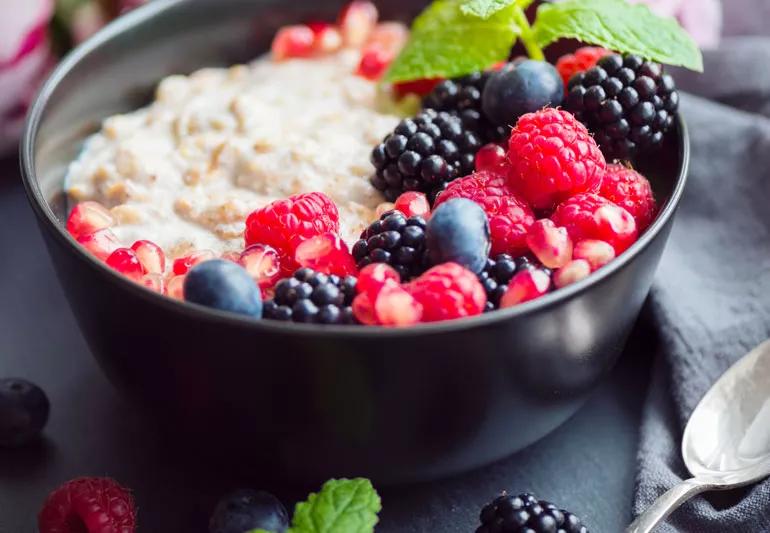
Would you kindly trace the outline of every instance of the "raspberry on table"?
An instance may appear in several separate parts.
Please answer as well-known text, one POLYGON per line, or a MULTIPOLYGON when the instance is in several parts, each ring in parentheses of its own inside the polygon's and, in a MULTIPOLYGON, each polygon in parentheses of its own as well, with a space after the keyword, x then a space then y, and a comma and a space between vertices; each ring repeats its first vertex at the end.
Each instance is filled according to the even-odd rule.
POLYGON ((407 217, 401 211, 390 211, 385 213, 362 232, 360 240, 355 243, 352 248, 352 253, 360 271, 369 264, 382 263, 390 265, 397 271, 402 280, 406 281, 420 275, 426 268, 425 251, 426 253, 425 219, 420 216, 407 217))
POLYGON ((572 54, 567 54, 559 58, 556 64, 556 67, 563 80, 566 87, 573 76, 579 72, 583 72, 595 66, 600 59, 612 53, 607 49, 600 47, 581 47, 572 54))
POLYGON ((627 210, 636 220, 638 232, 642 232, 651 224, 657 213, 658 208, 650 182, 642 174, 628 167, 618 164, 610 164, 607 169, 602 182, 602 186, 599 194, 627 210))
POLYGON ((529 229, 535 221, 535 215, 527 203, 508 186, 506 175, 489 171, 482 171, 454 181, 436 198, 436 207, 453 198, 466 198, 478 203, 484 210, 489 220, 492 255, 502 254, 521 255, 527 251, 526 237, 529 229))
POLYGON ((637 240, 638 234, 635 220, 629 212, 605 198, 596 194, 589 193, 574 196, 558 206, 551 218, 555 224, 566 228, 570 236, 575 243, 585 240, 595 240, 604 241, 613 247, 617 255, 623 252, 637 240))
POLYGON ((487 301, 486 293, 481 283, 473 272, 455 263, 444 263, 430 269, 418 278, 407 284, 405 288, 423 307, 422 321, 427 322, 434 322, 478 315, 484 312, 487 301))
POLYGON ((573 76, 568 85, 568 94, 565 104, 565 109, 575 114, 593 133, 607 159, 631 160, 639 153, 661 146, 665 133, 673 127, 680 100, 673 77, 665 73, 662 66, 633 55, 622 56, 614 54, 603 57, 595 67, 573 76))
POLYGON ((460 119, 446 112, 437 112, 432 109, 425 109, 414 117, 402 120, 393 131, 378 145, 373 149, 370 160, 377 171, 370 181, 377 190, 382 191, 387 201, 394 202, 403 192, 416 191, 426 193, 431 200, 436 191, 442 190, 447 182, 471 173, 474 167, 475 154, 483 144, 477 133, 465 127, 460 119))
POLYGON ((48 496, 38 516, 39 533, 79 533, 86 532, 136 533, 136 509, 132 495, 115 481, 107 478, 78 478, 65 483, 48 496))
POLYGON ((294 195, 282 200, 278 200, 252 212, 246 220, 245 241, 247 247, 256 244, 271 246, 289 259, 283 266, 290 272, 297 266, 293 264, 293 255, 296 248, 303 240, 326 233, 339 233, 339 213, 337 207, 329 197, 319 191, 294 195))
POLYGON ((577 516, 567 511, 558 509, 555 505, 549 502, 536 499, 533 495, 526 493, 517 496, 509 495, 504 492, 483 508, 480 514, 481 525, 476 529, 476 533, 556 533, 588 533, 588 530, 577 516))
POLYGON ((571 114, 563 110, 551 108, 522 116, 513 131, 509 143, 509 159, 511 166, 508 183, 525 198, 534 209, 550 210, 560 202, 576 194, 587 192, 598 192, 606 166, 605 160, 595 141, 584 125, 571 114))

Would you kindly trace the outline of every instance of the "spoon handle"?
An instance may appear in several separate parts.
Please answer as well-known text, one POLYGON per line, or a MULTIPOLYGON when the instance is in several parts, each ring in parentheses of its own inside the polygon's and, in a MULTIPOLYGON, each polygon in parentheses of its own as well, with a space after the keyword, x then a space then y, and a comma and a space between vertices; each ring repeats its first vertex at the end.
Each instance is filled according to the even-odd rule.
POLYGON ((675 510, 686 501, 693 497, 714 487, 711 483, 695 478, 686 480, 672 488, 662 495, 643 513, 626 529, 626 533, 649 533, 675 510))

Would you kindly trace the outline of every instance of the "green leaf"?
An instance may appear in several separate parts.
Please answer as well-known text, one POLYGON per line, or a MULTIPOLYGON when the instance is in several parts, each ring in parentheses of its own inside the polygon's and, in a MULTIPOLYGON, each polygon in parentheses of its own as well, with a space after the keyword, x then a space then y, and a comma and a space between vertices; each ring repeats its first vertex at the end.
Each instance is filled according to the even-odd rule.
POLYGON ((361 478, 351 479, 328 480, 319 493, 310 494, 307 501, 297 504, 289 533, 372 533, 378 520, 377 514, 381 509, 380 498, 369 480, 361 478))
POLYGON ((461 6, 461 12, 467 15, 471 15, 485 19, 504 8, 514 4, 517 0, 470 0, 461 6))
POLYGON ((559 3, 542 4, 538 10, 533 32, 537 45, 544 47, 562 38, 574 38, 589 44, 599 45, 618 52, 635 54, 661 63, 685 67, 699 72, 703 72, 703 61, 701 52, 696 44, 674 18, 656 16, 645 4, 630 4, 623 0, 567 0, 559 3))
POLYGON ((385 81, 398 82, 441 77, 450 78, 489 68, 492 64, 506 59, 519 32, 514 20, 516 6, 512 5, 501 9, 486 19, 462 13, 462 0, 436 0, 414 20, 409 40, 386 74, 385 81))

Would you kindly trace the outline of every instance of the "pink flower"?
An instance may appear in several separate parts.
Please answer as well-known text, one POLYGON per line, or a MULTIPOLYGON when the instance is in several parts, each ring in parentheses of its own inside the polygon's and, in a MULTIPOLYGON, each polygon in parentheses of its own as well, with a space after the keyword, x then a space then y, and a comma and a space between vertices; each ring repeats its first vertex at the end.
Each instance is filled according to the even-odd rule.
POLYGON ((0 96, 0 153, 15 147, 22 126, 26 109, 38 85, 47 72, 51 64, 51 57, 47 37, 47 26, 53 13, 53 0, 3 0, 3 5, 0 11, 0 96))
POLYGON ((635 3, 644 3, 650 6, 652 10, 660 15, 676 17, 682 25, 692 36, 699 45, 704 48, 715 48, 719 43, 721 35, 723 21, 721 0, 630 0, 635 3))

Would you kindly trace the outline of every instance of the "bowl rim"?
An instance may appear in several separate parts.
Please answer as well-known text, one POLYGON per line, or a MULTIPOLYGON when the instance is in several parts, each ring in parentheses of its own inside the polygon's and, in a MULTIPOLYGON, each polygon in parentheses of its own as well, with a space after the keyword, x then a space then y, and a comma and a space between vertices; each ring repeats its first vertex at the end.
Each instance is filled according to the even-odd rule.
POLYGON ((332 325, 306 324, 256 319, 177 300, 151 291, 124 277, 85 251, 65 229, 65 225, 59 221, 44 197, 36 176, 35 151, 37 134, 49 101, 62 80, 85 58, 111 40, 140 25, 151 23, 153 18, 188 2, 184 0, 163 0, 149 3, 113 21, 68 54, 57 66, 39 89, 27 116, 19 148, 22 180, 28 200, 39 220, 45 220, 45 226, 63 246, 73 248, 75 253, 92 266, 93 270, 108 281, 122 285, 124 289, 151 304, 158 305, 172 312, 182 313, 193 319, 204 320, 252 329, 256 332, 293 334, 301 336, 355 338, 372 336, 405 337, 416 335, 450 333, 480 328, 553 308, 586 292, 623 268, 652 243, 676 212, 686 186, 690 161, 690 140, 688 130, 680 110, 677 114, 681 167, 671 194, 656 218, 635 243, 610 263, 585 279, 536 299, 513 307, 462 319, 400 327, 332 325))

